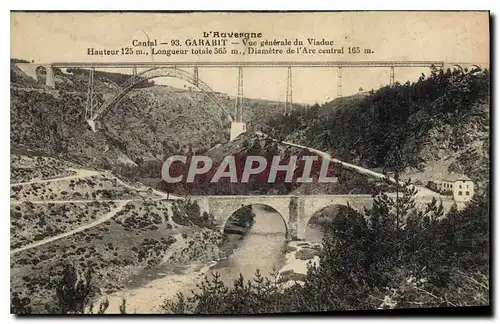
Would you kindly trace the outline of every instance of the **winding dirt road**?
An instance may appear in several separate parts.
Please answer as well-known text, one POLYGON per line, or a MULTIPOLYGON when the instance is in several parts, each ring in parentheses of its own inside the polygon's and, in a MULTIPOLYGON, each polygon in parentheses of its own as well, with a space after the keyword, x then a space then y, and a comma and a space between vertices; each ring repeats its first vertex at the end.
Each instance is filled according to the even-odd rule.
POLYGON ((137 200, 135 199, 123 199, 119 200, 21 200, 11 201, 11 205, 20 205, 24 203, 29 202, 33 204, 63 204, 76 203, 74 204, 81 203, 91 203, 96 202, 100 203, 107 202, 107 203, 111 202, 118 203, 132 201, 137 200))

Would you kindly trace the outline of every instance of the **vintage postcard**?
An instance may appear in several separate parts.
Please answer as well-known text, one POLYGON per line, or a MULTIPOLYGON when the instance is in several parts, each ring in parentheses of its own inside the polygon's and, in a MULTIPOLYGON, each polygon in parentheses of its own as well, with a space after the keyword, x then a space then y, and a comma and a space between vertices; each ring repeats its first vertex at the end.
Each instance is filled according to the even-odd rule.
POLYGON ((10 107, 10 264, 11 314, 276 314, 363 311, 384 314, 391 310, 422 311, 447 307, 456 312, 490 312, 490 15, 487 11, 450 12, 15 12, 11 12, 10 107))

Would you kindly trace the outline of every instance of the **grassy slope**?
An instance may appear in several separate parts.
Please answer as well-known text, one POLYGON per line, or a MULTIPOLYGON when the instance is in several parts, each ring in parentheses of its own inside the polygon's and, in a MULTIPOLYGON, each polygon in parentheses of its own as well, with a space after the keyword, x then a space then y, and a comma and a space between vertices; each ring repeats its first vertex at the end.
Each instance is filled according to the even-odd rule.
MULTIPOLYGON (((57 71, 56 76, 56 90, 52 90, 26 76, 13 65, 11 71, 11 148, 13 152, 53 156, 67 160, 75 161, 88 166, 117 169, 124 165, 143 165, 149 161, 162 164, 166 156, 191 150, 203 152, 218 143, 226 143, 229 138, 229 126, 213 103, 200 92, 163 86, 147 86, 132 90, 103 120, 97 133, 91 132, 84 121, 84 115, 87 88, 85 75, 81 73, 70 75, 57 71)), ((245 119, 251 124, 261 124, 262 116, 280 112, 280 104, 276 102, 246 99, 245 119)), ((117 86, 101 75, 96 81, 97 98, 101 101, 110 96, 117 86)), ((230 112, 234 104, 234 99, 219 93, 219 98, 230 112)), ((116 79, 116 74, 109 77, 116 79)))

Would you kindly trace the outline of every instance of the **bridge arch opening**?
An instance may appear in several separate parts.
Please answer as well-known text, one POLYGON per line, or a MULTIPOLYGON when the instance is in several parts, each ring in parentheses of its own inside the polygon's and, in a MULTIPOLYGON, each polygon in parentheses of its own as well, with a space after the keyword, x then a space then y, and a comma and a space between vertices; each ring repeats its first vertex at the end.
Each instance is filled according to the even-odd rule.
POLYGON ((348 215, 356 215, 362 216, 362 213, 355 209, 347 205, 339 204, 329 204, 321 207, 311 214, 310 218, 307 220, 306 225, 305 235, 307 241, 321 242, 323 236, 323 232, 325 228, 329 226, 339 217, 344 217, 348 215))
POLYGON ((224 234, 237 234, 244 235, 248 233, 259 235, 268 235, 272 236, 277 235, 281 235, 287 240, 290 236, 290 232, 289 225, 282 214, 273 207, 266 204, 257 203, 253 204, 246 204, 241 206, 236 210, 232 212, 222 225, 224 234))
MULTIPOLYGON (((282 267, 285 262, 285 256, 282 250, 286 247, 288 227, 286 220, 287 215, 282 215, 278 210, 285 212, 285 210, 271 202, 242 202, 229 209, 225 217, 220 220, 224 221, 225 233, 225 244, 224 248, 231 251, 227 259, 220 261, 215 267, 210 270, 211 273, 218 272, 224 278, 228 278, 226 284, 232 284, 241 274, 245 280, 254 278, 257 270, 264 276, 269 276, 282 267), (253 226, 243 235, 231 235, 228 232, 228 223, 233 215, 237 215, 250 210, 254 210, 255 214, 253 226)), ((224 204, 227 208, 230 204, 224 204)))

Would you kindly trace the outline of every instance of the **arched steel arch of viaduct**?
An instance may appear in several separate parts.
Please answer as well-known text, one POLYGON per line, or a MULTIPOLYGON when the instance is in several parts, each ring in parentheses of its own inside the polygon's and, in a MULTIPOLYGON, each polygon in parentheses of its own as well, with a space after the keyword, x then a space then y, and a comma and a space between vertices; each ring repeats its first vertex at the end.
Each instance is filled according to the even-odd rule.
POLYGON ((112 97, 107 100, 92 114, 91 118, 87 121, 94 130, 95 121, 105 116, 120 100, 138 84, 144 81, 160 77, 169 77, 181 79, 193 85, 211 100, 228 119, 232 122, 234 119, 217 97, 212 89, 195 75, 183 70, 173 67, 161 67, 145 70, 130 78, 119 86, 121 87, 112 97))

